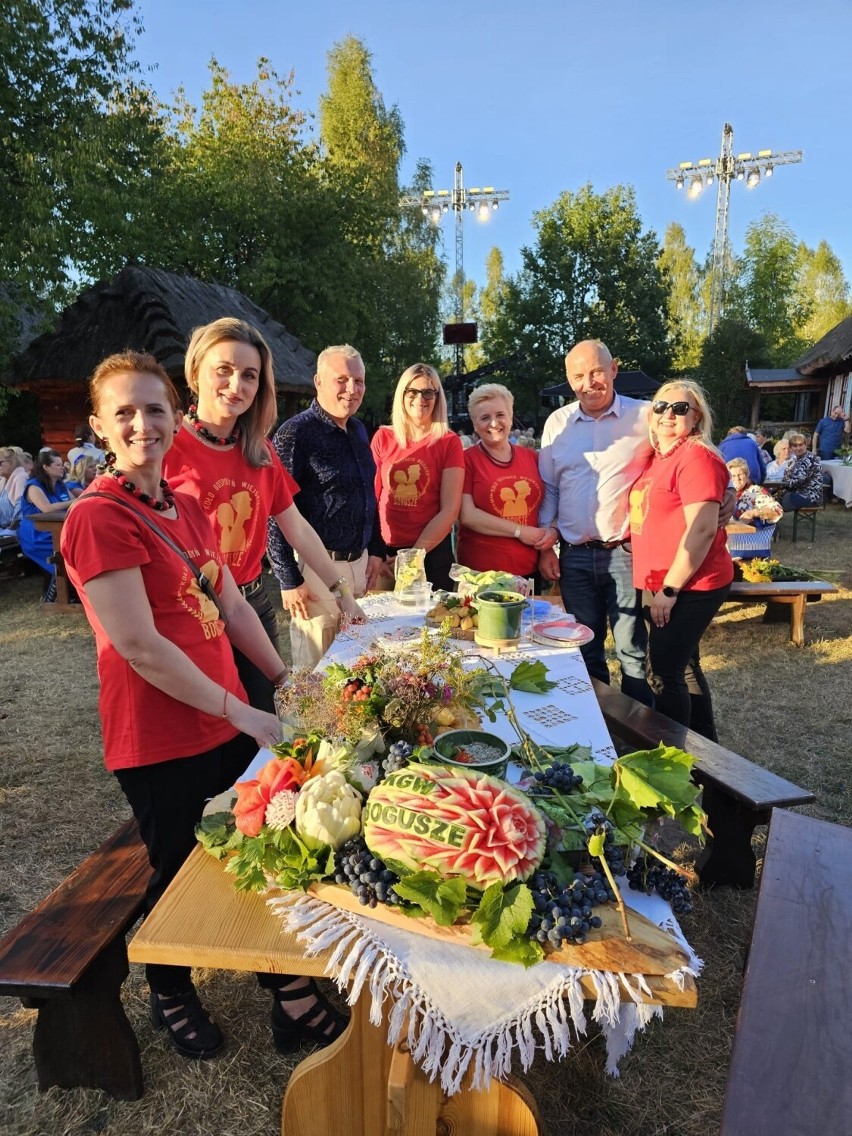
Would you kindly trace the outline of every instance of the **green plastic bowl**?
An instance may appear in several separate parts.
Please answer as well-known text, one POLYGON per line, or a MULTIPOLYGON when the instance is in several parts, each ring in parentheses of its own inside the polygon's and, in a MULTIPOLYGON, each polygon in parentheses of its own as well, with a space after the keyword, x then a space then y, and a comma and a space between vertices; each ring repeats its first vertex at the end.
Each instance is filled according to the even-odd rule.
POLYGON ((437 758, 444 763, 473 771, 486 773, 501 778, 505 777, 511 749, 510 745, 495 734, 486 731, 474 729, 457 729, 442 734, 436 739, 433 747, 437 758), (495 750, 495 756, 472 761, 459 760, 449 754, 460 747, 466 747, 476 743, 488 746, 495 750))

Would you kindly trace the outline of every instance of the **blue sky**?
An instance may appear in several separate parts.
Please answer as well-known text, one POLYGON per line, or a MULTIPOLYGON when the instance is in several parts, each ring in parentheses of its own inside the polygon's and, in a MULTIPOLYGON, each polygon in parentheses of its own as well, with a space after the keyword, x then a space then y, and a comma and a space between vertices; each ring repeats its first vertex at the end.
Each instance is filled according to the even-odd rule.
MULTIPOLYGON (((847 0, 709 0, 688 4, 659 0, 578 3, 574 0, 484 0, 480 2, 415 4, 407 0, 230 0, 136 0, 145 28, 136 50, 152 85, 164 100, 182 83, 195 102, 208 83, 208 63, 213 56, 239 81, 251 81, 258 56, 266 55, 281 74, 294 70, 300 109, 314 111, 325 88, 327 49, 349 33, 361 38, 372 53, 375 80, 387 104, 400 107, 407 147, 403 180, 422 156, 432 161, 436 188, 451 188, 455 162, 463 162, 465 185, 507 188, 512 198, 483 226, 467 215, 464 233, 465 272, 481 282, 489 247, 499 245, 509 272, 519 268, 521 246, 533 244, 532 213, 589 181, 598 192, 620 182, 634 185, 643 225, 662 236, 669 221, 679 221, 700 258, 711 249, 715 215, 715 189, 693 201, 664 179, 666 168, 718 154, 724 122, 733 124, 735 152, 803 149, 804 163, 782 168, 752 191, 737 182, 731 188, 729 236, 739 252, 747 225, 766 211, 778 214, 812 247, 826 238, 852 280, 852 147, 850 143, 852 76, 843 61, 852 36, 852 4, 847 0)), ((455 259, 452 230, 444 236, 447 256, 455 259)))

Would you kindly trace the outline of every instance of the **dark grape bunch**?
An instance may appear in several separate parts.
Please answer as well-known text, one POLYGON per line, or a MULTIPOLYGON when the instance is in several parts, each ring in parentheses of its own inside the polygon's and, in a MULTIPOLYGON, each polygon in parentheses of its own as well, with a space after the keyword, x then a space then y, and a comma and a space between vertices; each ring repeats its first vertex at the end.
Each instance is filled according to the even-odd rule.
POLYGON ((539 871, 527 882, 533 897, 534 908, 526 933, 529 938, 557 949, 563 942, 582 944, 589 931, 602 926, 602 919, 592 913, 594 908, 615 898, 605 878, 599 871, 589 876, 579 875, 568 885, 560 885, 552 873, 539 871))
MULTIPOLYGON (((626 872, 624 857, 626 849, 621 845, 616 845, 614 841, 614 827, 611 821, 599 812, 595 811, 588 814, 583 820, 583 826, 588 837, 598 834, 602 831, 606 833, 604 843, 605 857, 610 870, 614 876, 623 876, 626 872)), ((591 857, 593 865, 599 863, 599 857, 591 857)))
POLYGON ((390 745, 382 763, 382 769, 384 777, 407 766, 413 753, 413 748, 410 743, 403 741, 396 741, 390 745))
POLYGON ((335 855, 335 882, 349 887, 362 905, 376 908, 379 903, 390 905, 399 905, 401 901, 393 886, 400 878, 370 852, 362 836, 357 836, 345 842, 335 855))
POLYGON ((675 915, 686 915, 692 912, 691 894, 683 876, 655 860, 649 863, 645 856, 641 856, 627 872, 627 876, 630 888, 650 894, 656 893, 669 902, 675 915))
POLYGON ((554 790, 561 793, 568 793, 582 785, 582 777, 574 773, 572 766, 567 763, 557 761, 553 763, 545 770, 536 771, 534 775, 538 787, 554 790))

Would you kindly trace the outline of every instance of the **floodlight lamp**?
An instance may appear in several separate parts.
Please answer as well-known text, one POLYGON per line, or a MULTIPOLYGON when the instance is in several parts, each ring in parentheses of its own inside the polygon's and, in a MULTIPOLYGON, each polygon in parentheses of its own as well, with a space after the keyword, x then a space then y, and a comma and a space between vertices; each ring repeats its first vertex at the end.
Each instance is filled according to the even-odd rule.
POLYGON ((746 188, 753 188, 759 184, 761 175, 759 169, 754 168, 749 171, 746 180, 746 188))
POLYGON ((675 181, 676 189, 682 190, 684 186, 684 179, 682 175, 678 175, 675 181))
POLYGON ((449 204, 446 202, 444 202, 441 208, 443 213, 447 213, 449 210, 449 204))
POLYGON ((742 181, 745 177, 745 172, 744 167, 741 166, 737 168, 736 175, 736 179, 742 181))
POLYGON ((499 202, 495 199, 492 203, 491 207, 493 211, 494 211, 498 210, 499 206, 499 202))
POLYGON ((696 175, 691 179, 689 187, 688 194, 691 198, 696 198, 703 191, 703 182, 701 177, 696 175))
POLYGON ((428 207, 424 205, 421 209, 423 216, 428 217, 429 215, 429 211, 428 207))
POLYGON ((471 200, 468 205, 469 211, 473 212, 476 210, 476 206, 475 202, 471 200))
POLYGON ((432 219, 435 223, 439 223, 441 216, 441 211, 440 207, 436 205, 432 207, 431 213, 432 219))
POLYGON ((774 167, 770 164, 766 166, 764 173, 764 177, 768 178, 772 177, 774 171, 774 167))
POLYGON ((713 185, 715 180, 713 172, 706 174, 705 180, 705 184, 709 187, 713 185))
POLYGON ((478 210, 478 216, 480 220, 486 219, 489 215, 489 208, 487 202, 482 201, 480 204, 478 210))

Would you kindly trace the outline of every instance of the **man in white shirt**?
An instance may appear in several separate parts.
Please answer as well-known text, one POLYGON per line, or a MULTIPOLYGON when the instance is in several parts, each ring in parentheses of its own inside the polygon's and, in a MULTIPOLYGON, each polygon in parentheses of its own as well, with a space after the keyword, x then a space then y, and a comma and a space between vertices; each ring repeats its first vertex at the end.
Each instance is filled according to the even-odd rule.
POLYGON ((551 413, 544 426, 538 467, 545 486, 545 499, 539 511, 539 525, 557 529, 560 547, 559 560, 551 550, 539 557, 542 578, 559 581, 565 609, 594 631, 594 639, 581 648, 589 674, 609 684, 610 679, 603 648, 609 620, 622 673, 622 692, 649 706, 654 701, 645 677, 647 638, 637 590, 633 586, 628 509, 629 489, 644 468, 652 452, 648 431, 649 403, 616 394, 613 386, 618 367, 604 343, 589 340, 579 343, 566 355, 566 377, 578 400, 551 413))

